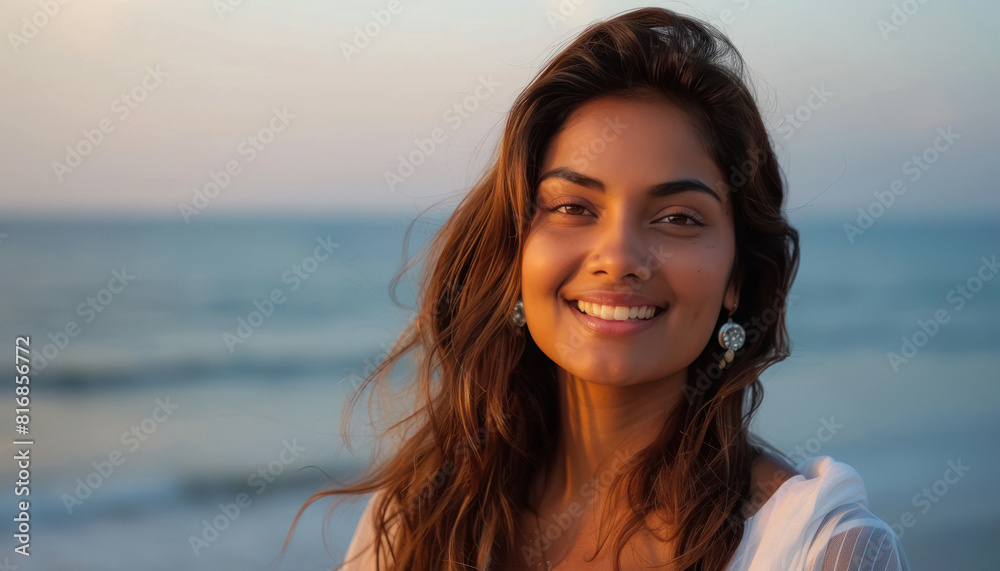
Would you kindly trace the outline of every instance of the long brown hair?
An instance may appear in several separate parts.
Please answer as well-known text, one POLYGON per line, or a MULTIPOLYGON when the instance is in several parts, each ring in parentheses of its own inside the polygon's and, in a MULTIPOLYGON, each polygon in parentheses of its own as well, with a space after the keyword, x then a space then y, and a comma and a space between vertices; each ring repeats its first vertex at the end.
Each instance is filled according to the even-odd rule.
MULTIPOLYGON (((327 488, 310 497, 294 519, 289 539, 302 512, 317 499, 333 496, 384 491, 374 510, 378 543, 391 549, 395 569, 489 569, 520 556, 520 514, 529 509, 527 492, 535 474, 550 459, 558 431, 555 364, 538 349, 531 337, 511 324, 510 316, 520 290, 521 251, 530 225, 541 153, 568 116, 585 101, 612 95, 628 97, 650 92, 668 99, 691 115, 730 188, 734 213, 736 244, 735 275, 741 284, 739 304, 733 319, 747 330, 747 341, 733 362, 720 371, 721 347, 712 339, 690 367, 684 400, 664 420, 659 436, 616 474, 610 490, 623 490, 632 509, 624 520, 600 536, 598 552, 613 535, 616 571, 626 542, 653 511, 667 513, 678 528, 674 563, 678 569, 724 569, 740 542, 751 493, 751 468, 760 450, 748 426, 763 397, 759 374, 789 355, 784 302, 799 266, 798 234, 783 215, 784 180, 738 51, 724 35, 701 21, 659 8, 642 8, 591 25, 546 65, 513 104, 499 145, 498 156, 429 243, 415 318, 386 357, 349 399, 348 412, 371 383, 382 387, 395 363, 415 349, 413 408, 379 438, 398 433, 397 445, 386 458, 378 458, 357 484, 327 488)), ((722 308, 715 328, 730 316, 722 308)), ((393 290, 405 269, 393 281, 393 290)))

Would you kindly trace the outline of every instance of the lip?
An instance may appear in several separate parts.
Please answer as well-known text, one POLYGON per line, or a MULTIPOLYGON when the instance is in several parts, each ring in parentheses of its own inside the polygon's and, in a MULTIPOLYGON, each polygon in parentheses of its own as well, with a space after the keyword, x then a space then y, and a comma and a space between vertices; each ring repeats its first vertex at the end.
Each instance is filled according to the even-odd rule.
MULTIPOLYGON (((631 319, 623 321, 602 319, 580 312, 573 301, 564 299, 565 305, 579 320, 587 328, 601 334, 615 336, 636 334, 651 328, 665 314, 666 310, 661 311, 652 318, 645 320, 631 319)), ((652 303, 643 305, 656 305, 652 303)))

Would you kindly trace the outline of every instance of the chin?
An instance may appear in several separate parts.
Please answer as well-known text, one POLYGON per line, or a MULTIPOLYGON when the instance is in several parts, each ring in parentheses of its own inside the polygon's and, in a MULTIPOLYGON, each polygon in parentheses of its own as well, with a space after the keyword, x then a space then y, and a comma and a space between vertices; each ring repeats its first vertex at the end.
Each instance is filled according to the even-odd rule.
POLYGON ((634 360, 630 365, 627 361, 622 363, 622 367, 608 367, 609 363, 605 361, 601 366, 589 368, 580 368, 566 369, 567 373, 589 383, 607 386, 624 386, 642 383, 649 380, 649 376, 634 368, 634 360))

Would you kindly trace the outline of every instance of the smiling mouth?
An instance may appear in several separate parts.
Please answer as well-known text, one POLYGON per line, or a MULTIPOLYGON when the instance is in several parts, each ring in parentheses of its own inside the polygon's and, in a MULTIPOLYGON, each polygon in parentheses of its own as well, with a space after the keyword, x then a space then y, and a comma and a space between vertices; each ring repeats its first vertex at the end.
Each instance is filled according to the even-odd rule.
POLYGON ((577 300, 566 300, 572 309, 582 314, 592 317, 609 321, 646 321, 654 318, 663 313, 666 309, 651 305, 643 306, 609 306, 577 300))

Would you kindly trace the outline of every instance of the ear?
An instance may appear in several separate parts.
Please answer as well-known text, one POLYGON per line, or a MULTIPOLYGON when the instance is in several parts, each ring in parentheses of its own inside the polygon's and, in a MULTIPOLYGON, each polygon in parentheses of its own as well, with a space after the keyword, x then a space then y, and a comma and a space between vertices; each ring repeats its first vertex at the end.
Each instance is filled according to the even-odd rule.
POLYGON ((731 274, 730 279, 724 299, 724 307, 729 311, 733 310, 729 308, 736 308, 739 303, 740 287, 742 283, 743 275, 742 268, 737 268, 731 274))

